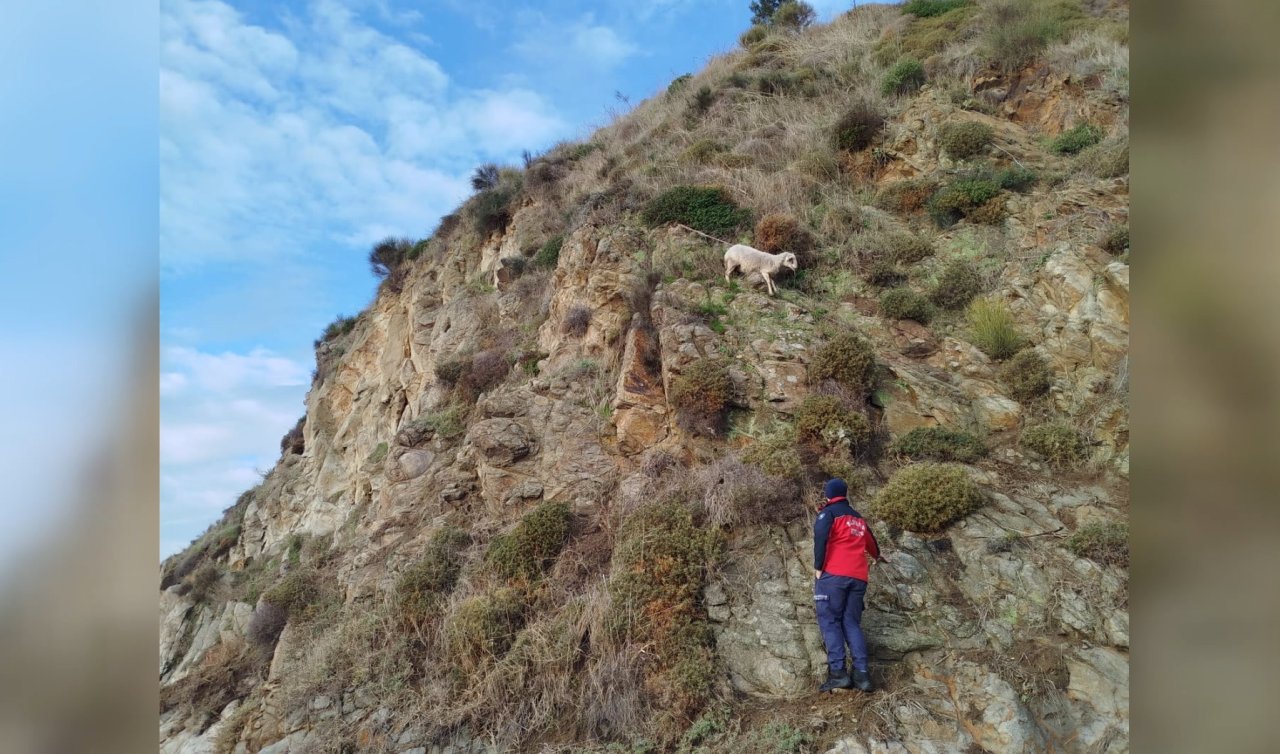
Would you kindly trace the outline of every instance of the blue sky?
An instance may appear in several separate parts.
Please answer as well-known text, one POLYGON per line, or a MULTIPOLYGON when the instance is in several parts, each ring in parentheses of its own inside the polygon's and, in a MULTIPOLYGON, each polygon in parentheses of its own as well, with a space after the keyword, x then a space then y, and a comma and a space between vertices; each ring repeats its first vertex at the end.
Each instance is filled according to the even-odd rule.
MULTIPOLYGON (((657 0, 653 2, 542 2, 339 0, 293 3, 162 0, 160 7, 160 189, 159 244, 161 295, 161 556, 180 550, 276 462, 279 437, 302 415, 313 362, 312 341, 337 314, 354 314, 370 301, 375 285, 364 258, 370 245, 387 235, 423 237, 469 193, 467 180, 474 166, 487 161, 518 163, 522 149, 538 152, 561 140, 583 138, 617 112, 658 91, 677 75, 699 70, 710 56, 733 47, 750 20, 749 0, 657 0)), ((828 20, 852 2, 816 2, 820 19, 828 20)))

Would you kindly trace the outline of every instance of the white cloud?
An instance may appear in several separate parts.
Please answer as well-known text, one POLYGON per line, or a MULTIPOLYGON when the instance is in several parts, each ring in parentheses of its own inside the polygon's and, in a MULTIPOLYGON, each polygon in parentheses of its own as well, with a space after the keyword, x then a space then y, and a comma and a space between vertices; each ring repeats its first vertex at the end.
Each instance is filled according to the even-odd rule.
POLYGON ((557 22, 542 15, 530 14, 524 19, 525 35, 512 47, 516 53, 541 66, 571 69, 584 74, 597 74, 615 68, 624 61, 640 52, 640 48, 623 38, 611 27, 596 23, 592 14, 587 14, 572 23, 557 22))
POLYGON ((173 370, 162 373, 162 391, 167 381, 172 393, 189 386, 209 394, 225 394, 245 388, 301 386, 308 383, 308 368, 299 362, 280 356, 260 347, 245 354, 231 353, 211 354, 187 347, 172 347, 165 350, 166 363, 173 370))

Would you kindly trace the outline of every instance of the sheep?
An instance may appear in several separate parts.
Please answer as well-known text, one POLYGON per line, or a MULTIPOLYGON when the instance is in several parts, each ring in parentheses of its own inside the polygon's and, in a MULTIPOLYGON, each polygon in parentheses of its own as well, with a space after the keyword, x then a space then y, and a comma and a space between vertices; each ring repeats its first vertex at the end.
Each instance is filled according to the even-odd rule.
POLYGON ((724 254, 726 284, 730 283, 730 275, 736 267, 746 276, 753 272, 758 272, 762 275, 770 295, 775 295, 776 289, 771 278, 784 268, 794 271, 798 266, 797 258, 793 253, 785 252, 775 255, 741 244, 734 244, 724 254))

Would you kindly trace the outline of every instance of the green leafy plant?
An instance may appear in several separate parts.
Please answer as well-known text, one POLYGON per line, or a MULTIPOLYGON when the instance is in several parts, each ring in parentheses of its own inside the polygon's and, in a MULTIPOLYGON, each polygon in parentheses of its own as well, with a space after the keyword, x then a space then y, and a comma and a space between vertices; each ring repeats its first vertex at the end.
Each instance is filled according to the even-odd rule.
POLYGON ((981 278, 976 268, 971 263, 956 258, 947 264, 930 294, 930 300, 936 305, 944 309, 956 310, 964 308, 981 292, 982 284, 981 278))
POLYGON ((571 516, 567 502, 543 502, 528 514, 509 532, 493 539, 486 554, 486 561, 499 576, 515 580, 533 581, 540 577, 544 571, 557 557, 569 536, 571 516))
POLYGON ((902 12, 921 18, 926 18, 939 16, 969 4, 971 0, 909 0, 900 6, 902 12))
POLYGON ((547 268, 555 267, 558 262, 560 252, 563 245, 564 238, 561 234, 551 238, 544 243, 534 257, 534 264, 540 267, 547 268))
POLYGON ((833 126, 831 132, 832 147, 838 151, 851 152, 858 152, 868 147, 884 125, 883 115, 869 103, 859 102, 842 113, 833 126))
POLYGON ((893 65, 885 74, 881 82, 881 93, 886 96, 910 94, 916 91, 922 87, 927 80, 923 66, 919 61, 912 58, 904 58, 893 65))
POLYGON ((994 136, 994 130, 985 124, 972 121, 946 123, 940 130, 939 143, 948 155, 955 159, 967 159, 983 152, 992 141, 994 136))
POLYGON ((905 286, 887 291, 880 297, 880 308, 883 316, 894 319, 905 320, 913 320, 922 324, 927 324, 932 318, 934 311, 928 299, 905 286))
POLYGON ((1081 527, 1067 540, 1066 546, 1071 552, 1079 557, 1091 559, 1099 563, 1128 567, 1130 558, 1129 553, 1129 526, 1123 523, 1100 523, 1094 522, 1081 527))
POLYGON ((1028 428, 1024 431, 1020 440, 1023 447, 1033 452, 1042 458, 1051 466, 1057 469, 1065 469, 1074 467, 1084 460, 1086 453, 1086 445, 1078 430, 1067 422, 1055 421, 1028 428))
POLYGON ((931 460, 949 462, 972 463, 987 455, 987 449, 981 440, 968 433, 952 430, 939 426, 914 428, 894 442, 892 448, 895 453, 917 460, 931 460))
POLYGON ((867 341, 852 333, 843 333, 836 336, 816 350, 807 368, 809 385, 815 385, 823 380, 830 379, 853 390, 857 394, 864 396, 870 393, 875 380, 876 363, 873 351, 867 341))
POLYGON ((437 614, 443 599, 455 586, 461 569, 460 554, 472 541, 467 531, 447 525, 433 534, 421 558, 410 565, 401 573, 396 583, 396 598, 401 620, 407 625, 418 628, 437 614))
POLYGON ((868 421, 862 414, 844 407, 837 398, 830 396, 811 395, 806 397, 796 412, 795 427, 797 441, 827 450, 842 449, 854 455, 866 448, 871 438, 871 429, 868 421))
POLYGON ((1086 123, 1082 123, 1072 128, 1063 132, 1049 143, 1049 150, 1057 154, 1075 154, 1098 143, 1102 137, 1102 131, 1099 127, 1086 123))
POLYGON ((678 222, 711 235, 732 235, 751 222, 751 210, 739 207, 730 197, 724 188, 711 186, 678 186, 665 192, 648 203, 642 212, 642 220, 651 227, 678 222))
POLYGON ((516 588, 500 587, 491 591, 473 596, 459 603, 445 623, 444 640, 451 658, 464 670, 473 670, 485 663, 503 655, 510 647, 523 624, 525 607, 521 594, 516 588))
POLYGON ((677 421, 685 430, 698 434, 716 436, 724 433, 729 403, 732 397, 733 386, 725 365, 717 360, 708 358, 694 361, 687 365, 671 383, 671 403, 676 412, 677 421))
POLYGON ((966 311, 966 318, 969 328, 970 341, 991 358, 1002 361, 1011 357, 1025 346, 1026 342, 1017 331, 1012 314, 1004 302, 993 298, 980 298, 972 301, 966 311))
POLYGON ((873 506, 876 514, 892 525, 915 532, 936 532, 981 507, 987 499, 970 478, 963 466, 925 462, 907 466, 895 472, 876 498, 873 506))
POLYGON ((1018 192, 1025 192, 1034 186, 1038 179, 1037 174, 1032 170, 1018 165, 1014 165, 996 172, 995 181, 1000 188, 1018 192))

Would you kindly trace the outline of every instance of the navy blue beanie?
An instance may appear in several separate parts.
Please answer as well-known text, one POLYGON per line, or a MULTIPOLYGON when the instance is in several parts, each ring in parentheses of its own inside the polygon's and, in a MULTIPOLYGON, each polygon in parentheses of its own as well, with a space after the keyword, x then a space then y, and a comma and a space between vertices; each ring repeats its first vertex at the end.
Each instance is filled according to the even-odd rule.
POLYGON ((835 478, 826 482, 824 489, 824 498, 829 499, 847 496, 847 485, 843 479, 835 478))

